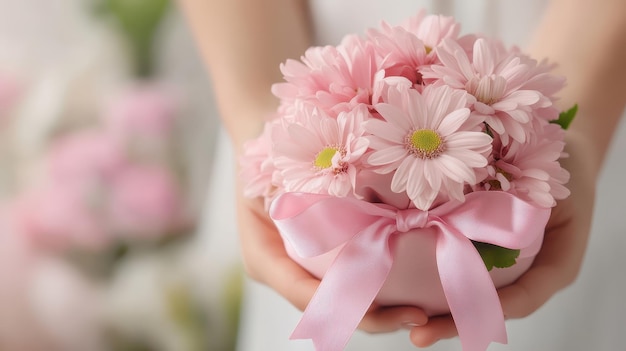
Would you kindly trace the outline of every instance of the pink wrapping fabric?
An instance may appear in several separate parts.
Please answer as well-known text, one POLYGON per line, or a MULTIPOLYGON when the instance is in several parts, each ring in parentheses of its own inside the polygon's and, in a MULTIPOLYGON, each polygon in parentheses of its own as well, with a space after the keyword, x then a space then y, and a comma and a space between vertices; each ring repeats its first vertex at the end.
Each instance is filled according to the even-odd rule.
POLYGON ((484 351, 492 341, 506 343, 506 333, 502 311, 494 284, 471 240, 488 243, 512 249, 525 249, 527 257, 536 254, 551 210, 536 207, 508 193, 495 191, 468 193, 464 203, 449 202, 428 211, 413 209, 397 209, 387 205, 371 203, 355 199, 303 193, 287 193, 280 196, 272 203, 270 214, 287 244, 300 257, 317 257, 340 248, 292 335, 296 339, 312 339, 318 351, 338 351, 343 349, 368 309, 385 283, 394 262, 395 245, 402 235, 422 230, 427 235, 436 235, 436 263, 446 300, 457 327, 464 351, 484 351))

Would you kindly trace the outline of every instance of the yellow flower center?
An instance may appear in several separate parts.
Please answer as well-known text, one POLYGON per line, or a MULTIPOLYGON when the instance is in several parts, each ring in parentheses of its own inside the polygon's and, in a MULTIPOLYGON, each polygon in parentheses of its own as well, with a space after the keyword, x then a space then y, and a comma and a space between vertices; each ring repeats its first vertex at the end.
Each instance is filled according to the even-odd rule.
POLYGON ((424 46, 426 54, 430 54, 432 52, 433 48, 429 46, 425 45, 425 48, 424 46))
POLYGON ((430 159, 439 156, 443 150, 443 142, 441 136, 436 131, 428 129, 421 129, 415 131, 407 137, 407 146, 410 151, 417 156, 424 159, 426 158, 430 159))
POLYGON ((326 169, 332 166, 332 159, 336 153, 337 153, 338 149, 333 147, 326 147, 318 153, 315 159, 314 164, 317 168, 322 169, 326 169))

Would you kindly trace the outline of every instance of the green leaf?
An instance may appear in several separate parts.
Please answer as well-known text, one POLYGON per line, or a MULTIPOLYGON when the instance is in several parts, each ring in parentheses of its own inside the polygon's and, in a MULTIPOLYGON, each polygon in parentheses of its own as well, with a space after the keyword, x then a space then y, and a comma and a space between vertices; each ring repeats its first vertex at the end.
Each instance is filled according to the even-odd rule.
POLYGON ((485 133, 489 135, 492 138, 494 138, 494 135, 492 130, 491 129, 488 124, 484 123, 485 129, 485 133))
POLYGON ((131 47, 134 57, 136 73, 140 76, 146 76, 150 75, 153 68, 154 49, 155 39, 159 27, 168 12, 170 5, 170 0, 103 0, 100 11, 108 14, 114 18, 119 30, 123 33, 131 47))
POLYGON ((570 125, 577 113, 578 109, 578 105, 576 103, 573 107, 566 111, 561 112, 558 119, 551 121, 551 123, 559 124, 564 130, 568 129, 570 125))
POLYGON ((491 271, 494 267, 499 268, 505 268, 513 266, 515 264, 520 252, 520 250, 509 249, 491 244, 479 242, 472 242, 480 254, 488 271, 491 271))

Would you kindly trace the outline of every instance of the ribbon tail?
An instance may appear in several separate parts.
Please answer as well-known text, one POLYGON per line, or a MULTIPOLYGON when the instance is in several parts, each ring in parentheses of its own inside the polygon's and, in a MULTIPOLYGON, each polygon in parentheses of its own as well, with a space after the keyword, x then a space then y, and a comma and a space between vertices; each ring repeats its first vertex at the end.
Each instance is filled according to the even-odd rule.
POLYGON ((383 221, 377 225, 373 225, 357 235, 352 240, 348 241, 324 276, 316 292, 306 308, 298 325, 291 335, 291 339, 312 339, 317 351, 342 351, 346 345, 383 285, 390 271, 393 260, 389 245, 389 230, 385 230, 383 221), (384 239, 379 236, 384 235, 384 239))
POLYGON ((492 280, 480 256, 469 239, 459 233, 447 230, 441 226, 442 232, 437 239, 437 262, 442 285, 454 320, 457 328, 463 351, 485 351, 491 342, 507 343, 507 338, 504 317, 498 295, 492 280))

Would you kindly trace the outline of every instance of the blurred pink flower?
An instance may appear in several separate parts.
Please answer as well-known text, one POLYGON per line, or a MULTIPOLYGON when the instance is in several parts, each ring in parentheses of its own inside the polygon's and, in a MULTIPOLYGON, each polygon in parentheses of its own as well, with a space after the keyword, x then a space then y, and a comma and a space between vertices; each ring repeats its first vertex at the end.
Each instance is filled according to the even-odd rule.
POLYGON ((63 182, 46 179, 43 183, 26 191, 15 204, 24 234, 28 236, 40 247, 55 250, 66 250, 76 248, 91 250, 99 250, 109 245, 112 239, 106 229, 106 223, 102 217, 99 207, 104 200, 101 194, 97 194, 101 189, 96 186, 84 186, 79 182, 63 182))
POLYGON ((159 141, 168 137, 171 133, 178 115, 179 105, 177 98, 172 91, 164 87, 156 85, 140 85, 126 91, 112 101, 104 118, 105 124, 110 132, 117 137, 127 140, 133 138, 146 138, 159 141))
POLYGON ((107 190, 106 186, 127 163, 123 148, 107 134, 99 130, 84 130, 61 136, 53 142, 44 158, 44 172, 39 180, 29 185, 19 197, 16 204, 20 210, 20 215, 28 234, 41 245, 58 250, 77 248, 95 250, 105 248, 111 241, 111 236, 107 231, 106 220, 103 216, 103 209, 107 199, 107 190))
POLYGON ((44 174, 20 195, 16 205, 20 210, 20 217, 27 232, 37 243, 50 249, 65 250, 73 248, 97 250, 109 247, 114 240, 126 239, 134 235, 141 237, 160 237, 181 226, 183 201, 177 180, 167 165, 158 163, 142 165, 140 160, 131 160, 125 152, 125 145, 119 144, 120 141, 104 131, 94 130, 85 130, 62 136, 52 144, 44 159, 44 174))
POLYGON ((464 189, 467 184, 475 184, 477 180, 475 169, 488 165, 486 157, 491 150, 491 138, 485 132, 463 128, 470 116, 470 111, 467 107, 469 101, 466 92, 445 87, 426 86, 422 94, 399 84, 398 89, 390 89, 387 103, 376 104, 376 108, 385 120, 369 119, 364 126, 368 132, 372 134, 370 147, 375 151, 368 157, 368 162, 375 167, 374 170, 381 173, 395 172, 390 185, 391 190, 398 193, 405 191, 418 209, 428 210, 441 193, 460 201, 464 201, 464 189))
POLYGON ((116 175, 109 187, 107 209, 108 221, 113 232, 122 237, 131 238, 160 237, 180 228, 183 223, 184 202, 177 182, 169 170, 159 167, 143 165, 134 165, 125 168, 116 175))
POLYGON ((118 142, 104 131, 92 129, 75 132, 62 136, 54 141, 45 157, 47 176, 65 182, 75 182, 84 183, 109 179, 128 162, 123 145, 118 142))

